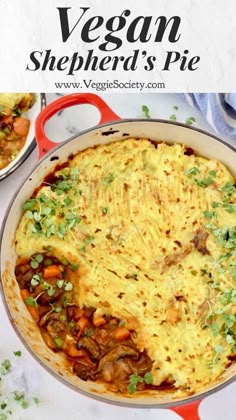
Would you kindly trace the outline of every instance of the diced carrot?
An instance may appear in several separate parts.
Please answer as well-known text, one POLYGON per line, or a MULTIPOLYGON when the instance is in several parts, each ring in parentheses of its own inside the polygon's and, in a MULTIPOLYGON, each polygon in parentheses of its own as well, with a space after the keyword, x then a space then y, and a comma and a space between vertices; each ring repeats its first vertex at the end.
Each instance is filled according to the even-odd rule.
POLYGON ((106 319, 102 316, 98 314, 94 313, 93 318, 93 322, 94 326, 97 326, 98 327, 103 325, 106 324, 106 319))
POLYGON ((75 308, 74 310, 73 319, 76 321, 82 317, 83 317, 84 313, 85 315, 85 310, 80 308, 75 308))
POLYGON ((32 317, 35 321, 38 321, 39 318, 39 314, 37 308, 33 306, 28 305, 26 301, 27 298, 30 297, 30 294, 28 290, 26 289, 22 289, 21 292, 21 296, 26 305, 28 310, 32 317))
POLYGON ((18 136, 23 137, 27 136, 29 130, 30 122, 27 118, 21 117, 16 117, 13 122, 13 127, 14 131, 18 136))
POLYGON ((130 337, 130 331, 128 330, 129 329, 123 326, 119 326, 121 327, 117 327, 114 331, 114 338, 118 341, 122 341, 130 337))
POLYGON ((67 345, 66 352, 69 356, 74 357, 83 357, 87 356, 87 354, 86 350, 82 349, 78 350, 75 344, 76 343, 71 343, 67 345))
POLYGON ((77 321, 76 326, 78 326, 80 330, 79 331, 79 336, 84 332, 87 327, 89 323, 88 318, 87 318, 83 316, 77 321))
POLYGON ((44 268, 43 276, 46 280, 47 279, 55 277, 58 278, 62 278, 62 274, 59 266, 57 265, 51 265, 49 266, 44 268))
POLYGON ((73 357, 79 358, 83 358, 83 360, 87 365, 94 366, 94 364, 90 358, 88 352, 84 349, 77 349, 76 344, 74 343, 70 343, 65 350, 68 356, 73 357))

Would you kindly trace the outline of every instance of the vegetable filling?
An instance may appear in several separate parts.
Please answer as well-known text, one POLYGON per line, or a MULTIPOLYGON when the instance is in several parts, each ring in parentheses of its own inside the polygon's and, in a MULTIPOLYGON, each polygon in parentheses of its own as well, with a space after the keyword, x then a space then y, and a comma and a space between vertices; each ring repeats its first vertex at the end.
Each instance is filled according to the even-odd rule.
MULTIPOLYGON (((117 391, 133 393, 137 390, 161 388, 152 385, 152 361, 145 351, 140 353, 133 340, 136 332, 127 328, 122 320, 112 316, 99 315, 94 308, 84 306, 82 308, 75 304, 74 291, 72 280, 74 272, 78 269, 77 264, 71 264, 67 261, 60 261, 52 255, 44 254, 34 254, 30 260, 19 259, 16 268, 16 277, 21 290, 21 295, 32 317, 36 321, 46 345, 55 352, 63 352, 70 362, 74 373, 85 381, 89 380, 109 383, 113 391, 117 391)), ((173 385, 167 383, 162 385, 167 389, 173 385)))

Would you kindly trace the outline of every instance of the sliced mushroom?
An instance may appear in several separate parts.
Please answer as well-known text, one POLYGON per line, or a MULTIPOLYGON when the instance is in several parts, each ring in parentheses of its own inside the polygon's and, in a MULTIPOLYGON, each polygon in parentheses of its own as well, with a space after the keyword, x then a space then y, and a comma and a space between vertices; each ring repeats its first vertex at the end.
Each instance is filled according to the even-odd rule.
POLYGON ((139 355, 138 351, 133 348, 129 346, 120 344, 120 345, 114 348, 104 355, 101 359, 99 363, 98 369, 99 371, 103 370, 103 369, 107 363, 111 363, 121 359, 119 358, 130 357, 137 359, 138 359, 139 355))
POLYGON ((46 331, 42 329, 41 332, 42 337, 46 344, 50 349, 54 350, 56 349, 56 345, 50 334, 46 331))
POLYGON ((45 326, 49 321, 54 320, 59 320, 60 316, 60 313, 52 312, 51 309, 49 310, 47 310, 42 313, 39 321, 38 324, 41 327, 45 326))
POLYGON ((95 370, 88 366, 79 362, 75 362, 73 366, 73 370, 76 375, 81 379, 85 381, 89 380, 87 379, 95 380, 95 370))
POLYGON ((79 341, 77 345, 78 349, 85 348, 90 354, 93 360, 94 359, 98 359, 100 355, 100 350, 99 346, 92 338, 88 337, 82 337, 79 341))
POLYGON ((53 337, 56 335, 61 334, 65 335, 66 333, 66 326, 62 322, 58 320, 50 319, 48 323, 47 324, 46 328, 49 334, 53 337))

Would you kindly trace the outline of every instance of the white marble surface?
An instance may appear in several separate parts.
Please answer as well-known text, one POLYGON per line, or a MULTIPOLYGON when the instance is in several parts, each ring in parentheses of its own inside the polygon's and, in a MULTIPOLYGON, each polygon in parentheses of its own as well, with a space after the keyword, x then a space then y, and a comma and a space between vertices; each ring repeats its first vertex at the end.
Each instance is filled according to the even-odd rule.
MULTIPOLYGON (((8 405, 12 410, 13 414, 7 417, 13 420, 65 420, 92 420, 96 418, 100 420, 142 420, 148 418, 152 420, 177 420, 181 418, 169 410, 123 408, 101 403, 80 395, 66 387, 56 380, 38 364, 23 346, 13 329, 6 315, 3 305, 0 299, 0 328, 1 334, 0 357, 0 363, 6 358, 12 361, 12 372, 6 376, 0 385, 0 403, 7 395, 12 401, 12 391, 23 390, 31 403, 28 409, 24 410, 20 405, 9 401, 8 405), (40 401, 38 409, 32 401, 32 397, 37 397, 40 401), (22 356, 18 358, 14 357, 13 351, 22 350, 22 356)), ((116 113, 122 117, 140 117, 142 113, 141 108, 143 104, 148 106, 152 117, 169 119, 171 114, 176 114, 178 121, 185 122, 186 118, 192 116, 196 117, 196 125, 201 128, 212 131, 197 111, 184 105, 173 94, 104 94, 101 95, 116 113), (180 108, 176 111, 172 108, 176 105, 180 108)), ((86 105, 66 110, 48 122, 46 130, 49 137, 55 141, 61 141, 80 131, 95 125, 100 115, 95 108, 86 105)), ((236 420, 236 382, 204 400, 199 409, 201 420, 236 420)), ((28 159, 11 175, 0 183, 0 227, 9 202, 18 186, 32 169, 37 161, 37 150, 35 149, 28 159)), ((56 98, 56 94, 47 94, 47 101, 50 102, 56 98)))

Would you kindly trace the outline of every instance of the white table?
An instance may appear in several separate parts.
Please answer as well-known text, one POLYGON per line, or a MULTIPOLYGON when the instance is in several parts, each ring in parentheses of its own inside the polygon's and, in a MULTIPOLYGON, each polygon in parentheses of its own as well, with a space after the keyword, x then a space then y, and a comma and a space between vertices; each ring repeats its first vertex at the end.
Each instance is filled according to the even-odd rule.
MULTIPOLYGON (((22 389, 26 394, 26 398, 31 399, 36 396, 40 401, 38 409, 32 401, 28 409, 24 409, 18 404, 9 402, 9 408, 12 408, 13 414, 7 417, 13 420, 66 420, 92 420, 96 418, 100 420, 142 420, 147 418, 151 420, 176 420, 181 418, 169 410, 123 408, 101 403, 80 395, 63 385, 42 368, 26 350, 13 329, 6 315, 3 305, 0 299, 0 363, 5 359, 10 359, 12 364, 12 371, 5 378, 7 382, 7 389, 0 389, 1 394, 0 403, 11 391, 22 389), (13 351, 22 351, 21 357, 14 356, 13 351)), ((125 94, 100 94, 116 113, 122 117, 132 117, 136 118, 142 116, 142 104, 149 106, 151 117, 169 119, 171 114, 175 114, 178 121, 185 122, 186 118, 193 116, 196 120, 196 126, 211 132, 213 131, 198 112, 184 104, 173 94, 125 94), (178 106, 178 110, 174 110, 173 106, 178 106)), ((92 126, 98 122, 99 114, 96 109, 88 105, 84 105, 66 110, 48 122, 46 129, 47 133, 52 140, 62 141, 76 133, 92 126)), ((234 383, 204 400, 201 405, 199 411, 202 420, 236 420, 236 383, 234 383)), ((9 202, 20 184, 33 168, 37 160, 37 150, 35 149, 28 159, 11 175, 0 183, 0 227, 9 202)), ((47 102, 54 100, 57 96, 53 94, 47 94, 47 102)), ((230 142, 230 138, 225 140, 230 142)))

